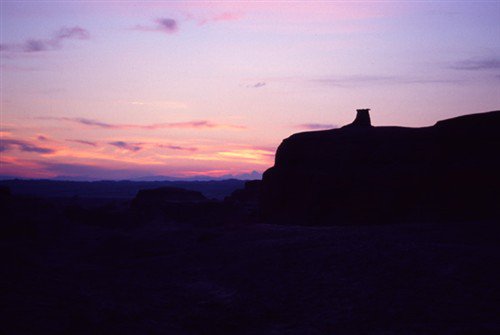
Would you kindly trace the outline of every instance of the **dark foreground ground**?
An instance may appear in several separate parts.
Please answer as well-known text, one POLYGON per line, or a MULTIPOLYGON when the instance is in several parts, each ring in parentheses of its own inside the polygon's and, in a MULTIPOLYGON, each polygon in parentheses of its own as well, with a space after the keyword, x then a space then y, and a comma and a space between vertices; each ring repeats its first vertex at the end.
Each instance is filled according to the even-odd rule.
POLYGON ((205 226, 203 222, 175 223, 154 219, 147 223, 121 225, 116 222, 110 226, 43 217, 23 230, 9 230, 0 239, 0 334, 355 334, 500 334, 500 328, 500 230, 495 222, 472 223, 380 225, 364 226, 304 227, 235 222, 205 226))

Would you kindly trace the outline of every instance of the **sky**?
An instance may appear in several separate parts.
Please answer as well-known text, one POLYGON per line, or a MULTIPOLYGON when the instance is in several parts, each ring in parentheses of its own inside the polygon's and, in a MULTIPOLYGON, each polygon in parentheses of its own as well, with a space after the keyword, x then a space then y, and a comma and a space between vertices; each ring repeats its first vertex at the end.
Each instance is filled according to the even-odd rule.
POLYGON ((468 114, 500 109, 500 1, 108 1, 1 1, 0 17, 1 84, 0 89, 1 116, 0 175, 28 178, 97 179, 126 179, 153 176, 171 176, 180 178, 238 176, 256 171, 260 173, 273 165, 275 150, 282 140, 296 132, 335 128, 352 122, 357 108, 371 108, 372 125, 429 126, 442 119, 468 114))

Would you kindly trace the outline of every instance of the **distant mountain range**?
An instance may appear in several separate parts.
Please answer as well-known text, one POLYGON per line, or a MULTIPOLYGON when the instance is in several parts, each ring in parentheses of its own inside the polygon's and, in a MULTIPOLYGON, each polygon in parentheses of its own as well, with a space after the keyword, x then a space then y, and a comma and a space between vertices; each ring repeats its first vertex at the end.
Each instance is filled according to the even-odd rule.
MULTIPOLYGON (((251 171, 253 172, 233 175, 229 174, 218 177, 216 177, 205 175, 200 175, 189 177, 178 177, 158 175, 146 176, 132 178, 124 180, 113 180, 116 181, 135 181, 139 182, 146 181, 144 182, 179 181, 219 181, 231 179, 244 180, 253 180, 262 178, 262 173, 255 171, 251 171)), ((57 176, 53 178, 46 179, 44 180, 65 181, 79 181, 84 182, 99 181, 103 181, 105 179, 86 176, 66 176, 57 176)), ((29 178, 21 178, 16 176, 6 175, 0 175, 0 180, 10 180, 14 179, 23 180, 32 180, 29 178)))
POLYGON ((235 175, 229 174, 218 177, 209 176, 205 175, 199 175, 191 177, 176 177, 156 175, 154 176, 147 176, 129 179, 132 181, 199 181, 222 180, 232 179, 247 180, 253 180, 262 178, 262 173, 255 171, 253 171, 250 173, 239 174, 235 175))
POLYGON ((201 192, 206 198, 222 200, 236 190, 244 188, 245 181, 237 179, 215 180, 194 180, 188 181, 184 180, 170 181, 172 180, 156 181, 132 181, 128 180, 122 181, 78 181, 38 179, 38 180, 11 179, 0 181, 0 186, 7 186, 14 195, 33 196, 45 198, 66 198, 70 197, 118 199, 131 199, 136 196, 139 190, 152 189, 162 187, 174 187, 188 190, 201 192))

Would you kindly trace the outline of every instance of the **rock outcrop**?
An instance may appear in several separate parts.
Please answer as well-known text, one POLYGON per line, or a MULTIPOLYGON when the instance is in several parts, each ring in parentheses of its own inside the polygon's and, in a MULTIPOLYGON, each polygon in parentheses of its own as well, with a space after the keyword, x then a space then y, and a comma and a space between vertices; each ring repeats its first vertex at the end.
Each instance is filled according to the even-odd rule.
POLYGON ((264 218, 297 224, 334 224, 402 221, 480 219, 500 218, 500 111, 469 115, 437 122, 434 126, 421 128, 389 127, 372 127, 368 110, 359 110, 355 121, 350 125, 337 129, 301 133, 295 134, 284 140, 277 150, 274 167, 264 172, 262 186, 262 213, 264 218))
POLYGON ((370 109, 357 109, 357 114, 355 120, 350 124, 343 127, 344 128, 348 127, 349 128, 354 128, 352 127, 358 128, 362 128, 371 127, 371 119, 369 113, 370 109))
POLYGON ((259 210, 261 198, 261 180, 252 180, 245 182, 244 188, 236 190, 229 196, 224 199, 224 202, 229 204, 238 209, 242 210, 246 218, 257 219, 259 216, 259 210))
POLYGON ((259 201, 261 192, 261 180, 252 180, 250 181, 246 181, 243 189, 239 189, 234 191, 231 195, 225 198, 225 202, 236 203, 251 203, 257 205, 259 201))

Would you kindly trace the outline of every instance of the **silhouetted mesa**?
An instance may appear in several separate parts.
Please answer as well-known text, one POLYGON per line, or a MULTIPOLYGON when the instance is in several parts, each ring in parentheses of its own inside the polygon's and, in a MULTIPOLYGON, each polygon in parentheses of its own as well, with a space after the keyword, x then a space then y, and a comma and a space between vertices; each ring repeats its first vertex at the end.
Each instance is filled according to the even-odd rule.
POLYGON ((337 129, 294 134, 282 142, 277 151, 274 166, 264 173, 262 187, 262 212, 265 218, 286 222, 306 224, 340 224, 348 222, 383 222, 424 220, 490 219, 500 217, 500 133, 500 111, 469 115, 437 122, 435 126, 420 128, 390 127, 371 127, 368 109, 360 109, 353 124, 337 129))

